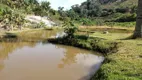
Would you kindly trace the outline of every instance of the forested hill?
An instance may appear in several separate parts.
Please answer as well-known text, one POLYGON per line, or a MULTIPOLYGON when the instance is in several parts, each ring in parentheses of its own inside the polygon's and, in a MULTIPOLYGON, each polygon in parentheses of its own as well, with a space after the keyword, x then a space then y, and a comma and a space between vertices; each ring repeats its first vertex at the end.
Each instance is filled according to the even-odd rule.
POLYGON ((137 6, 138 2, 138 0, 100 0, 100 3, 104 5, 101 5, 106 8, 128 8, 126 7, 131 8, 137 6))
POLYGON ((128 2, 126 1, 132 2, 130 1, 134 2, 139 0, 99 0, 99 2, 104 4, 116 2, 126 2, 124 1, 128 2))
POLYGON ((134 13, 136 12, 136 8, 137 6, 138 0, 88 0, 84 2, 80 5, 73 5, 72 8, 74 11, 80 14, 80 12, 82 16, 88 16, 89 14, 89 17, 102 16, 108 16, 110 14, 119 12, 120 13, 125 13, 129 12, 134 13))
POLYGON ((134 22, 131 24, 133 24, 132 26, 136 25, 135 24, 136 18, 136 14, 138 2, 138 0, 88 0, 84 2, 79 5, 80 4, 73 5, 71 9, 66 11, 67 12, 63 11, 62 12, 62 8, 59 8, 59 13, 60 11, 61 16, 66 17, 64 16, 71 18, 72 20, 81 21, 82 21, 83 18, 83 21, 88 22, 89 20, 89 25, 90 23, 93 24, 97 22, 91 22, 95 20, 98 22, 101 18, 101 21, 103 21, 98 23, 112 22, 134 22), (86 18, 87 20, 85 20, 86 18))

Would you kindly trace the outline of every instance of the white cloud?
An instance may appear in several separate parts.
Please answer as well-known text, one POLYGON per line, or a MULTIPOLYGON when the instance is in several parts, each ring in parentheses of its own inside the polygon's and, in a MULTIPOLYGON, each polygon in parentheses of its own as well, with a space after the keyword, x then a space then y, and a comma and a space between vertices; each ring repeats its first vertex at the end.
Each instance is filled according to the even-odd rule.
POLYGON ((51 5, 52 8, 57 10, 59 6, 64 7, 66 8, 64 9, 70 9, 71 6, 75 4, 79 4, 87 0, 38 0, 41 1, 48 1, 52 4, 51 5))

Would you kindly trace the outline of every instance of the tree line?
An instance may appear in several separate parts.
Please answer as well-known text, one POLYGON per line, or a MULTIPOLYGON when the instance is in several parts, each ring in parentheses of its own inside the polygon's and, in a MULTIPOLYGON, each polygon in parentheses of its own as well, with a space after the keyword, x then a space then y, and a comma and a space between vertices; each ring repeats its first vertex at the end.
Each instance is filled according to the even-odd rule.
POLYGON ((105 20, 105 22, 129 22, 136 21, 136 19, 137 1, 135 1, 135 5, 132 1, 128 0, 119 0, 120 1, 114 0, 88 0, 82 3, 80 4, 82 5, 77 4, 73 5, 70 10, 65 10, 64 12, 64 7, 59 7, 58 11, 62 18, 63 17, 67 17, 71 19, 72 20, 77 20, 77 21, 83 18, 84 18, 88 21, 89 21, 97 19, 99 18, 100 19, 105 20), (127 5, 130 4, 131 4, 131 6, 127 5), (112 5, 111 7, 108 5, 112 5), (112 16, 112 17, 109 16, 113 15, 112 16), (127 1, 127 3, 125 2, 127 1), (89 20, 87 19, 89 19, 91 20, 89 20), (129 1, 131 2, 128 2, 129 1))

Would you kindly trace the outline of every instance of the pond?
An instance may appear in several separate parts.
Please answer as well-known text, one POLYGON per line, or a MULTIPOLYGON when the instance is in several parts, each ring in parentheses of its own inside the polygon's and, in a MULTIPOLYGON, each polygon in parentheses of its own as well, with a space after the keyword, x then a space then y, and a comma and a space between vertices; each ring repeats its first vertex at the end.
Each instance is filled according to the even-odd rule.
POLYGON ((45 31, 40 30, 42 31, 34 31, 26 32, 18 34, 18 38, 14 39, 9 38, 5 41, 0 42, 0 80, 89 80, 90 77, 95 74, 95 73, 99 68, 104 59, 104 57, 95 52, 68 46, 52 44, 45 41, 47 38, 52 37, 57 35, 55 34, 59 34, 59 32, 51 31, 43 30, 45 31))

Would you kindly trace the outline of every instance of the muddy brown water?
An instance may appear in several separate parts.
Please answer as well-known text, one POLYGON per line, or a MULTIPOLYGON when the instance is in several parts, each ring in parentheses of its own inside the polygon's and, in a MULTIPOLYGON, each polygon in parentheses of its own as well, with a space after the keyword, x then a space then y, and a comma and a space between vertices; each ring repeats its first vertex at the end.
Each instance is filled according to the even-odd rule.
POLYGON ((54 36, 57 34, 59 34, 58 32, 48 31, 36 31, 32 32, 28 32, 19 34, 22 35, 21 40, 14 41, 10 41, 10 38, 8 41, 4 42, 0 42, 0 80, 89 80, 90 77, 95 74, 95 73, 99 68, 104 59, 104 57, 95 52, 89 51, 82 49, 77 48, 68 46, 51 44, 51 43, 42 42, 40 41, 49 37, 54 36), (33 41, 31 40, 34 39, 33 41), (25 35, 25 39, 24 37, 25 35))

